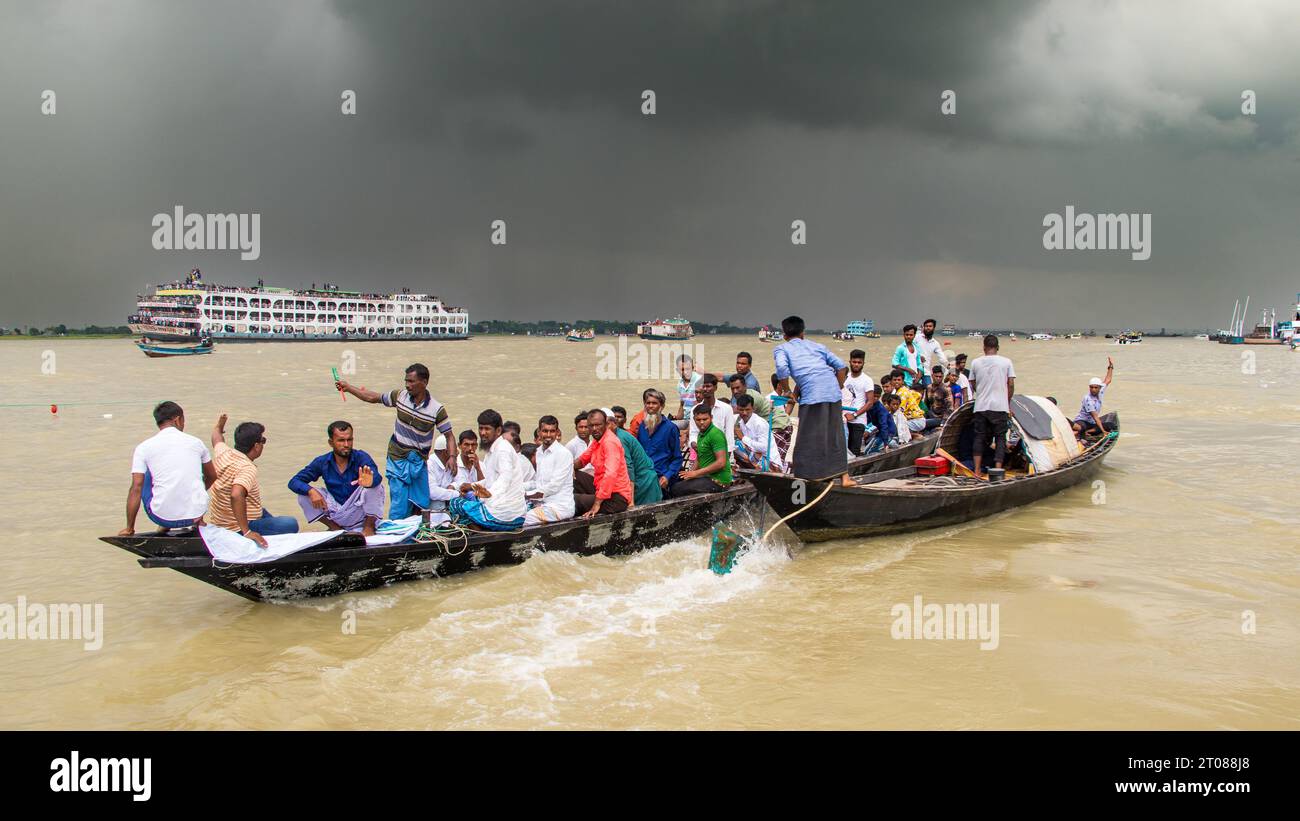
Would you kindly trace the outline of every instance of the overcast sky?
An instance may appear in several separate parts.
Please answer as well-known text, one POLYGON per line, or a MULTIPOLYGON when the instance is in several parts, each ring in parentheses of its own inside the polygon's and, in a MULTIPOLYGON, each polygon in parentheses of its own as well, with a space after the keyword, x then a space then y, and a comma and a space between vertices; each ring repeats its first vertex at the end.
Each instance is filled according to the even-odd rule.
POLYGON ((473 319, 650 318, 678 313, 703 321, 764 324, 794 312, 823 328, 866 316, 889 328, 932 315, 965 327, 1220 327, 1239 296, 1284 313, 1300 286, 1300 7, 1296 1, 1192 2, 691 2, 355 2, 351 0, 34 2, 0 0, 0 271, 6 285, 0 324, 123 323, 138 291, 199 266, 209 281, 300 286, 328 280, 356 290, 413 287, 467 307, 473 319), (237 251, 158 251, 151 246, 153 216, 181 205, 189 212, 261 213, 261 258, 242 262, 237 251), (1151 258, 1136 262, 1124 251, 1047 251, 1042 218, 1069 205, 1080 211, 1151 213, 1151 258), (489 243, 496 218, 507 221, 507 246, 489 243), (356 116, 339 111, 344 88, 357 92, 356 116), (794 219, 807 222, 807 245, 789 241, 794 219), (643 89, 657 92, 657 114, 641 114, 643 89), (944 89, 956 91, 956 115, 939 111, 944 89), (1241 114, 1244 89, 1257 93, 1257 114, 1241 114), (40 112, 45 89, 57 93, 55 115, 40 112))

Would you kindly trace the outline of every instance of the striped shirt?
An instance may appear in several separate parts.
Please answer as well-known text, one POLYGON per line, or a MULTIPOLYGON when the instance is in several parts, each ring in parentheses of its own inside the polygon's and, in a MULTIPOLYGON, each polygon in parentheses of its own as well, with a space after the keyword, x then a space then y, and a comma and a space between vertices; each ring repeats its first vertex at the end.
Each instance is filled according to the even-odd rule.
POLYGON ((213 447, 212 460, 217 473, 216 479, 209 489, 209 505, 205 519, 209 524, 235 531, 240 529, 233 507, 232 492, 234 485, 239 485, 247 491, 246 506, 246 519, 251 522, 263 516, 257 468, 248 456, 230 447, 223 442, 219 442, 213 447))
POLYGON ((418 406, 413 401, 408 390, 397 389, 381 395, 382 405, 395 408, 396 414, 394 430, 387 452, 388 457, 400 462, 406 459, 408 452, 416 452, 426 460, 433 445, 435 430, 451 438, 452 426, 449 420, 446 408, 426 392, 426 399, 418 406))

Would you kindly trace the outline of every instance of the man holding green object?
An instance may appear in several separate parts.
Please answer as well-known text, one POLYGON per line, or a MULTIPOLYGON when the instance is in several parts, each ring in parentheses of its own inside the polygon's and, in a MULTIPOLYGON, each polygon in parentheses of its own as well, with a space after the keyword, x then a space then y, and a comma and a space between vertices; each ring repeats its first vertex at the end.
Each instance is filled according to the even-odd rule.
MULTIPOLYGON (((436 433, 442 433, 448 442, 452 440, 452 426, 445 407, 430 395, 427 389, 429 371, 423 364, 414 363, 405 370, 405 388, 381 394, 364 388, 359 388, 340 380, 335 385, 338 390, 350 393, 363 401, 394 408, 396 415, 394 431, 389 444, 385 473, 389 485, 390 505, 389 518, 394 519, 403 518, 428 507, 430 502, 426 461, 432 448, 436 433)), ((450 456, 445 448, 437 454, 444 464, 450 456)))

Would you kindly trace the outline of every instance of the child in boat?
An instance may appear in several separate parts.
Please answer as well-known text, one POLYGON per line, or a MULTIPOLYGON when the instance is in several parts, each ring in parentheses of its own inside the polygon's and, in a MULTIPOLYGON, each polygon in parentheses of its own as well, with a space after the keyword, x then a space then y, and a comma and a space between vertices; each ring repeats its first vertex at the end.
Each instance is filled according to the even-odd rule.
POLYGON ((898 393, 886 393, 883 399, 887 410, 892 418, 896 432, 896 436, 892 444, 899 446, 905 445, 910 442, 913 434, 907 423, 907 419, 901 408, 902 400, 898 393))
POLYGON ((937 365, 932 368, 932 379, 930 385, 926 388, 925 401, 932 418, 945 419, 950 415, 955 405, 953 394, 944 373, 942 366, 937 365))

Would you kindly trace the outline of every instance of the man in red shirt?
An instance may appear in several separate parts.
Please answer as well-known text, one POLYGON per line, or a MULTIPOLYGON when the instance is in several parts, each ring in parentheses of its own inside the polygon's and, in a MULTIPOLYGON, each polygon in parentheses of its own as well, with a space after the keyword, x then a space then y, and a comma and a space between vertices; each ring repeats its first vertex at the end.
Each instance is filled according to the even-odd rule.
POLYGON ((627 510, 633 497, 631 480, 628 475, 623 447, 612 427, 613 422, 602 409, 594 409, 587 414, 592 440, 587 450, 575 460, 575 509, 586 519, 602 513, 613 513, 627 510), (589 477, 580 470, 589 463, 595 468, 594 477, 589 477))

